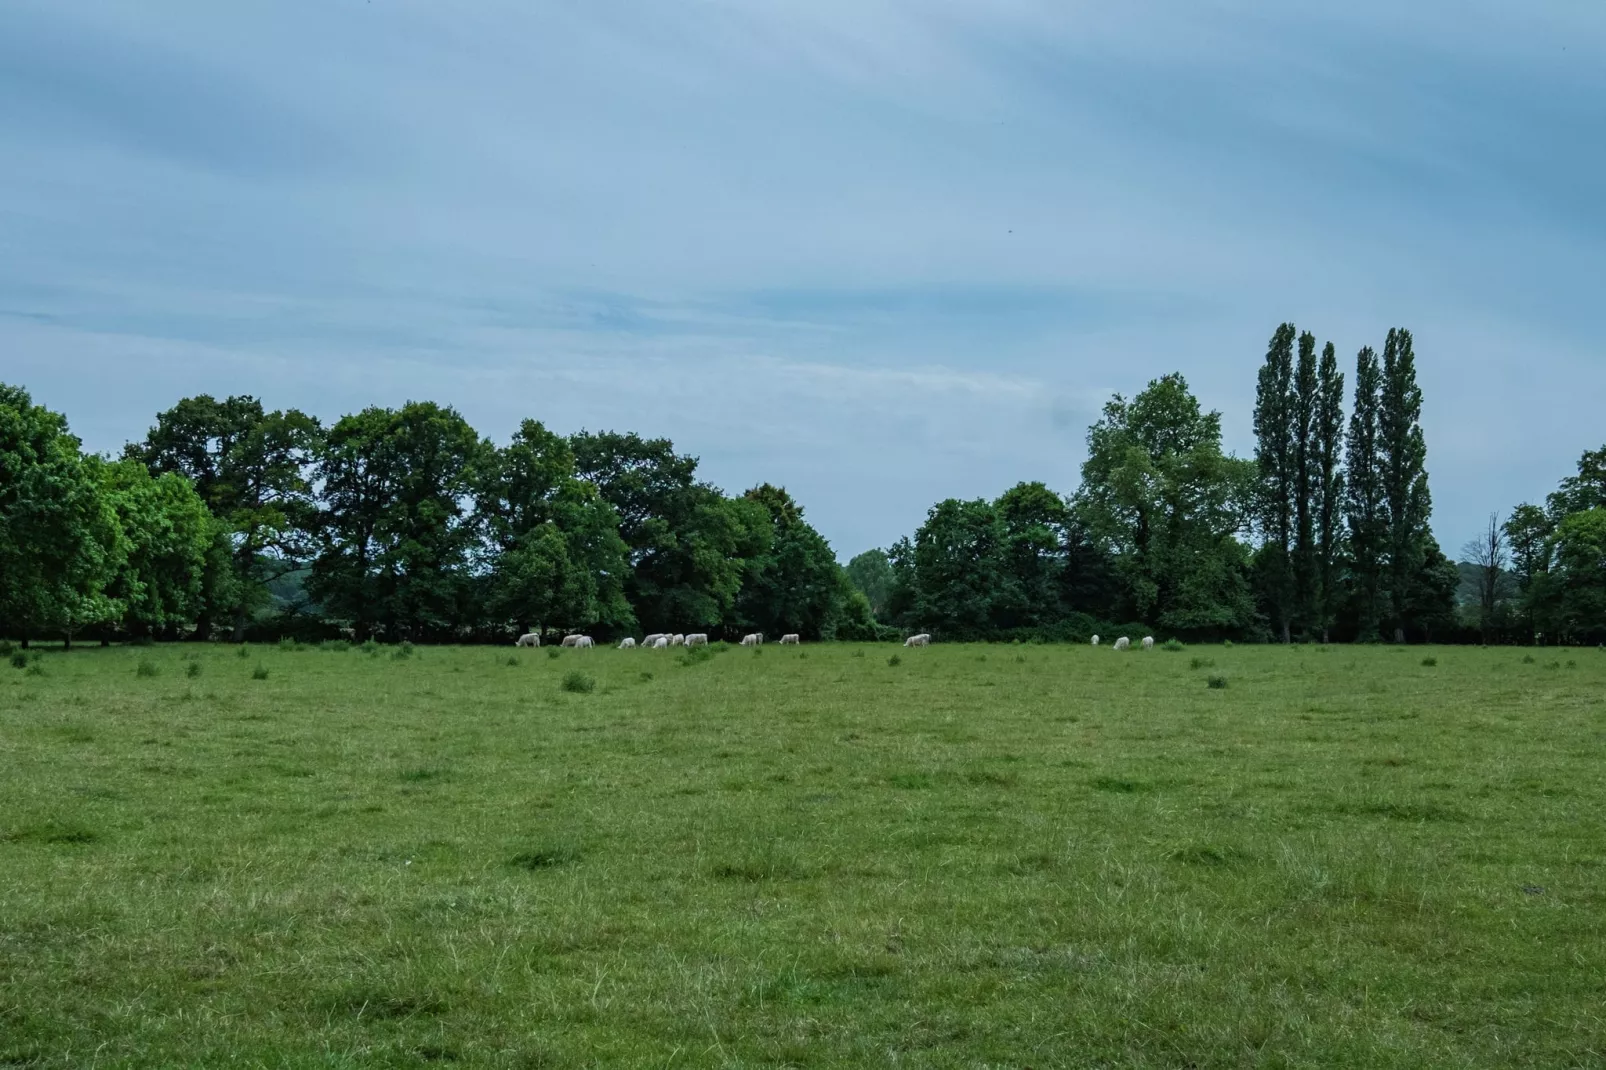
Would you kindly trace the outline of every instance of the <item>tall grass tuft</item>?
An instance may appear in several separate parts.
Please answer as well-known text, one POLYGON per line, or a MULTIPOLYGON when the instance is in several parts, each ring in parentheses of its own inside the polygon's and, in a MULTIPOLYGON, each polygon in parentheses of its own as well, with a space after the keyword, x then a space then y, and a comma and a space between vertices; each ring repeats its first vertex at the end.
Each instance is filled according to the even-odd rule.
POLYGON ((136 670, 136 676, 143 678, 151 678, 159 675, 159 671, 157 665, 149 659, 143 658, 137 663, 136 670))
POLYGON ((1219 675, 1213 675, 1208 678, 1207 683, 1208 688, 1217 690, 1226 689, 1229 685, 1226 677, 1219 675))
POLYGON ((248 645, 243 643, 238 647, 236 656, 242 659, 247 659, 250 655, 250 653, 248 645))
POLYGON ((902 662, 901 655, 897 654, 893 654, 888 660, 887 663, 889 667, 894 667, 899 666, 902 662))
POLYGON ((191 661, 186 667, 185 673, 187 677, 192 679, 200 676, 202 671, 200 662, 196 661, 191 661))
POLYGON ((1182 652, 1185 648, 1184 644, 1175 638, 1171 638, 1161 645, 1161 649, 1170 652, 1182 652))
POLYGON ((562 648, 558 646, 550 646, 546 648, 547 656, 551 659, 556 659, 562 656, 562 648))
POLYGON ((363 642, 359 648, 362 653, 375 658, 380 653, 380 645, 373 638, 369 638, 363 642))
POLYGON ((566 673, 561 683, 561 688, 565 693, 588 694, 595 690, 596 683, 594 679, 577 670, 566 673))
POLYGON ((14 644, 8 640, 0 640, 0 657, 4 657, 8 658, 15 652, 16 648, 14 644))
POLYGON ((412 643, 408 641, 403 641, 395 650, 392 654, 392 660, 405 660, 411 658, 414 653, 414 647, 412 643))
POLYGON ((27 652, 21 651, 13 651, 9 656, 10 663, 14 668, 21 669, 27 669, 30 660, 27 652))
POLYGON ((1214 660, 1195 656, 1190 661, 1190 669, 1195 670, 1209 668, 1213 668, 1215 664, 1214 660))
POLYGON ((1438 663, 1436 657, 1430 656, 1422 659, 1421 664, 1424 667, 1436 667, 1438 663))
POLYGON ((269 675, 269 670, 265 665, 259 664, 252 670, 252 680, 266 680, 269 675))

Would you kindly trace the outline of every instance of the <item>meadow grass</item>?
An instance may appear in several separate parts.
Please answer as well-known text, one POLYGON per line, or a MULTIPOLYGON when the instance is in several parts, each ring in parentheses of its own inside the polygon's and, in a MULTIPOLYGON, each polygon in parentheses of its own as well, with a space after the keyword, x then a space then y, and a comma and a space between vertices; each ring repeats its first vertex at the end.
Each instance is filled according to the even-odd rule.
POLYGON ((1577 650, 1525 664, 1523 651, 1435 648, 1432 667, 1389 648, 1212 647, 1208 659, 1054 646, 892 650, 847 645, 691 654, 420 647, 406 655, 290 645, 248 648, 156 647, 47 653, 38 675, 0 665, 0 1066, 480 1066, 1361 1067, 1588 1066, 1606 1059, 1606 653, 1577 650), (1201 667, 1231 684, 1208 688, 1201 667))

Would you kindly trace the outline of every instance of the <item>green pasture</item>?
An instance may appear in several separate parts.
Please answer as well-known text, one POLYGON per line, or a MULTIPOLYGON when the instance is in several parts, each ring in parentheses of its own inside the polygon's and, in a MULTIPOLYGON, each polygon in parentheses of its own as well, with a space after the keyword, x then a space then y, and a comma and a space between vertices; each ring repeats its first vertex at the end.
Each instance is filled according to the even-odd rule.
POLYGON ((0 1066, 980 1067, 1380 1067, 1602 1066, 1606 1050, 1606 653, 1593 649, 1210 647, 1130 653, 1057 646, 814 646, 687 653, 460 648, 352 649, 188 645, 52 651, 0 661, 0 1066))

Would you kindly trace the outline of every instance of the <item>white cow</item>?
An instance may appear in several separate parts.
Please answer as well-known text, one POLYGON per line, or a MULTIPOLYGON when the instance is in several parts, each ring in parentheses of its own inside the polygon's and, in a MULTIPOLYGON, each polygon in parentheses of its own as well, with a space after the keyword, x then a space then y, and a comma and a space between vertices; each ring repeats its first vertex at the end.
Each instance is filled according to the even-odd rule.
POLYGON ((1143 650, 1150 650, 1154 647, 1155 641, 1152 636, 1147 636, 1142 639, 1141 645, 1143 650))
POLYGON ((625 650, 634 649, 636 646, 636 640, 632 637, 626 637, 620 642, 618 649, 625 650))
POLYGON ((653 641, 650 646, 654 649, 666 649, 669 645, 669 638, 660 634, 653 641))
POLYGON ((709 641, 707 633, 691 633, 684 636, 684 645, 688 647, 697 646, 707 646, 709 641))
POLYGON ((642 641, 641 645, 644 647, 650 647, 654 646, 657 639, 665 637, 663 633, 650 633, 642 641))
POLYGON ((1091 645, 1094 647, 1098 647, 1100 644, 1100 637, 1096 634, 1091 637, 1091 645))
POLYGON ((561 647, 570 648, 575 647, 580 637, 579 635, 571 634, 564 637, 561 643, 561 647))
POLYGON ((740 645, 744 647, 758 647, 762 645, 763 641, 763 637, 762 633, 750 633, 742 638, 740 645))
POLYGON ((575 640, 573 646, 577 649, 591 649, 594 645, 592 638, 584 635, 574 636, 575 640))
POLYGON ((928 633, 921 633, 907 638, 905 642, 905 647, 925 647, 929 645, 931 637, 928 633))
POLYGON ((796 645, 800 644, 800 636, 795 633, 784 634, 779 641, 781 645, 796 645))
POLYGON ((685 637, 683 634, 675 634, 670 637, 670 646, 679 646, 684 645, 685 637))
POLYGON ((540 647, 540 637, 538 633, 525 633, 518 638, 515 646, 522 647, 540 647))
POLYGON ((1120 637, 1115 642, 1113 648, 1117 651, 1127 651, 1130 647, 1130 641, 1128 637, 1120 637))

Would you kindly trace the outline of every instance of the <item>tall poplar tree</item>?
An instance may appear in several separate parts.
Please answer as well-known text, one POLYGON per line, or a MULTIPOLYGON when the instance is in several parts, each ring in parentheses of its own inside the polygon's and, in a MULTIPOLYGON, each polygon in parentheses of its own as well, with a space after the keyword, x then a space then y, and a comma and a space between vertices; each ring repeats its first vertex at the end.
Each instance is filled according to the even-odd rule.
POLYGON ((1420 423, 1422 395, 1416 379, 1412 338, 1408 330, 1390 329, 1385 345, 1378 422, 1387 530, 1387 560, 1388 621, 1392 624, 1395 640, 1402 643, 1431 538, 1428 527, 1431 504, 1425 467, 1425 440, 1420 423))
POLYGON ((1318 384, 1315 335, 1304 331, 1298 338, 1298 355, 1290 404, 1290 420, 1294 530, 1292 570, 1294 585, 1294 615, 1303 629, 1313 623, 1317 614, 1318 560, 1315 529, 1317 457, 1313 431, 1318 401, 1318 384))
POLYGON ((1329 341, 1324 348, 1317 374, 1317 399, 1313 424, 1317 559, 1317 590, 1316 611, 1311 624, 1325 642, 1335 614, 1337 599, 1337 562, 1342 534, 1341 530, 1345 476, 1341 466, 1341 454, 1344 437, 1344 377, 1338 366, 1335 347, 1329 341))
POLYGON ((1384 489, 1383 459, 1380 455, 1380 430, 1381 372, 1375 352, 1367 346, 1357 356, 1356 381, 1347 450, 1345 504, 1359 640, 1368 641, 1378 640, 1382 608, 1382 574, 1389 532, 1384 489))
POLYGON ((1285 322, 1277 328, 1269 344, 1264 363, 1259 373, 1254 418, 1259 487, 1256 504, 1257 521, 1263 540, 1257 564, 1263 598, 1283 642, 1290 641, 1295 595, 1293 567, 1295 468, 1292 452, 1292 421, 1291 404, 1295 326, 1285 322))

